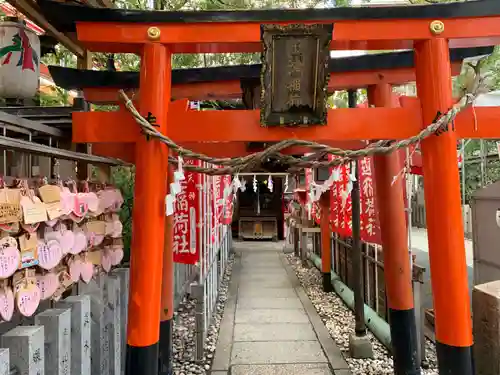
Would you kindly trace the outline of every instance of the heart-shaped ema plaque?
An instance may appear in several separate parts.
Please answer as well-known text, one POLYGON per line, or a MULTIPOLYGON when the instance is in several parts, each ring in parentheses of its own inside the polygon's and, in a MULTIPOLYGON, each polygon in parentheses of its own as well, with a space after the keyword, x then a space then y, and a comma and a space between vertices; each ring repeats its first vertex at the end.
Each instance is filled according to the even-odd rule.
POLYGON ((117 238, 121 237, 123 229, 123 225, 119 219, 117 219, 113 221, 113 229, 111 235, 112 238, 117 238))
POLYGON ((13 290, 9 287, 0 288, 0 317, 5 321, 10 321, 12 318, 15 304, 13 290))
POLYGON ((111 262, 113 266, 115 266, 119 264, 123 260, 124 254, 123 248, 119 246, 115 246, 111 251, 112 256, 111 258, 111 262))
POLYGON ((93 276, 94 271, 94 267, 92 263, 88 260, 84 260, 81 264, 81 279, 87 284, 90 282, 93 276))
POLYGON ((38 241, 38 254, 39 266, 44 269, 50 270, 57 266, 61 260, 63 255, 61 246, 58 241, 50 240, 46 242, 42 241, 38 241))
POLYGON ((18 268, 20 264, 21 259, 21 255, 17 247, 10 246, 8 247, 0 247, 0 279, 5 279, 11 277, 18 268))
POLYGON ((113 204, 111 207, 111 211, 116 212, 120 210, 122 205, 123 205, 124 201, 123 197, 120 190, 116 189, 113 189, 112 192, 113 204))
POLYGON ((88 211, 88 205, 85 198, 86 198, 86 194, 84 193, 78 193, 75 198, 74 201, 74 205, 72 210, 72 214, 76 216, 78 218, 83 218, 86 214, 88 211))
POLYGON ((51 272, 44 275, 37 275, 37 285, 40 291, 41 300, 46 300, 51 298, 56 291, 60 284, 59 279, 57 273, 51 272))
POLYGON ((69 273, 71 279, 74 283, 78 282, 81 276, 82 272, 82 263, 81 259, 77 256, 72 258, 68 261, 68 265, 69 273))
POLYGON ((69 189, 66 187, 64 187, 61 192, 61 210, 64 216, 70 215, 74 207, 75 194, 71 193, 69 189))
POLYGON ((77 231, 73 232, 74 238, 74 242, 72 247, 69 252, 70 253, 75 255, 80 253, 87 248, 87 238, 84 233, 84 232, 80 230, 75 230, 77 231))
POLYGON ((113 194, 112 190, 108 189, 100 190, 97 194, 98 197, 100 202, 99 201, 100 208, 104 211, 108 210, 113 204, 114 203, 113 194))
POLYGON ((41 298, 41 294, 39 289, 37 285, 33 283, 22 283, 18 288, 16 295, 16 304, 19 311, 23 316, 28 317, 32 316, 36 311, 39 305, 41 298))
POLYGON ((61 232, 60 244, 63 252, 63 254, 71 253, 73 247, 75 243, 75 235, 72 231, 66 230, 65 230, 61 232))
POLYGON ((87 204, 89 212, 90 211, 94 213, 99 211, 99 199, 98 197, 95 193, 91 192, 90 192, 85 194, 85 201, 87 204))
POLYGON ((102 267, 105 272, 109 272, 111 268, 112 264, 112 257, 111 250, 108 249, 104 249, 103 251, 102 249, 101 264, 102 267))

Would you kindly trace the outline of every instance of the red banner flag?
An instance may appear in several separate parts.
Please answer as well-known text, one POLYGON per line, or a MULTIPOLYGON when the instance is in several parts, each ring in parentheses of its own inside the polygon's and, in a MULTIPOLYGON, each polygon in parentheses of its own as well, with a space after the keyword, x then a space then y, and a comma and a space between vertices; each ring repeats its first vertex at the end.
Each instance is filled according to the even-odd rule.
MULTIPOLYGON (((338 232, 339 226, 339 222, 338 218, 339 212, 339 185, 337 181, 334 181, 331 187, 330 192, 330 219, 332 227, 332 232, 338 232)), ((330 168, 330 173, 333 173, 334 168, 330 168)))
POLYGON ((352 203, 351 192, 348 186, 352 186, 350 180, 351 167, 350 166, 345 166, 344 178, 344 182, 347 195, 345 202, 345 209, 344 220, 346 224, 345 229, 345 236, 352 236, 352 203))
MULTIPOLYGON (((173 244, 172 242, 174 262, 186 264, 194 264, 199 261, 199 247, 198 238, 199 230, 198 226, 199 222, 199 197, 198 186, 200 183, 200 174, 192 172, 184 171, 185 179, 180 181, 181 191, 176 197, 175 204, 175 209, 173 221, 173 244)), ((191 165, 197 165, 198 161, 188 160, 184 164, 191 165)))
POLYGON ((373 159, 370 157, 365 157, 359 161, 359 179, 361 203, 361 239, 366 242, 371 243, 381 244, 380 229, 378 218, 378 213, 375 196, 374 181, 374 174, 373 159))

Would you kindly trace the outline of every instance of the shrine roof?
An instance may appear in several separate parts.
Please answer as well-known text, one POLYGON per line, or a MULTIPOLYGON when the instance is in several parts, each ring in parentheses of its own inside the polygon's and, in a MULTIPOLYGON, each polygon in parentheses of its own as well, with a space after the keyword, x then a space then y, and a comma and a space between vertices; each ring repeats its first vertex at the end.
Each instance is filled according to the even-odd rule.
POLYGON ((355 7, 323 8, 319 9, 279 9, 224 11, 159 11, 99 8, 93 8, 74 4, 62 3, 52 0, 38 0, 38 4, 49 21, 61 31, 67 32, 76 31, 76 22, 125 23, 171 24, 208 23, 240 23, 311 22, 355 20, 442 19, 495 16, 500 15, 500 0, 487 0, 411 6, 355 7))
MULTIPOLYGON (((131 72, 101 71, 75 69, 56 66, 49 66, 49 70, 55 84, 67 90, 102 87, 126 89, 139 87, 139 72, 131 72)), ((331 59, 329 63, 329 73, 341 73, 363 71, 377 71, 401 68, 410 68, 414 66, 414 51, 408 51, 388 53, 372 54, 331 59)), ((226 66, 208 68, 174 69, 172 73, 172 84, 183 84, 209 82, 231 81, 245 79, 259 79, 261 72, 261 64, 248 65, 226 66)), ((450 60, 458 63, 464 59, 492 53, 494 47, 459 48, 450 49, 450 60)))

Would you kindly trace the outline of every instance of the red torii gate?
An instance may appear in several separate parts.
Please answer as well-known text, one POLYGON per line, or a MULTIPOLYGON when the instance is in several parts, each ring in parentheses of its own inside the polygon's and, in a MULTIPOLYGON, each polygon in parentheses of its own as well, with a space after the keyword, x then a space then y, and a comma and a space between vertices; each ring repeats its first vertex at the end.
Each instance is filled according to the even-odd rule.
MULTIPOLYGON (((500 2, 495 0, 412 7, 354 8, 225 12, 158 12, 83 8, 44 0, 39 3, 48 15, 64 14, 66 23, 76 24, 78 39, 92 51, 137 53, 142 55, 139 107, 142 113, 152 112, 157 119, 160 131, 179 143, 252 141, 271 142, 289 138, 331 142, 380 139, 396 140, 413 136, 435 119, 437 112, 445 113, 452 104, 449 47, 498 44, 500 33, 500 2), (170 63, 172 53, 261 52, 260 24, 334 24, 331 49, 414 49, 417 87, 420 98, 414 103, 403 103, 402 108, 387 108, 386 85, 370 89, 372 102, 379 107, 328 110, 328 125, 300 128, 262 128, 259 123, 259 111, 217 111, 195 112, 171 102, 170 63), (378 126, 372 126, 375 118, 378 126)), ((422 142, 422 151, 433 292, 436 321, 436 339, 440 373, 458 375, 473 374, 471 357, 472 335, 456 152, 457 137, 472 138, 500 137, 494 121, 500 114, 497 108, 482 107, 460 113, 452 127, 439 136, 431 136, 422 142)), ((142 138, 135 123, 121 112, 84 114, 99 125, 93 127, 93 142, 136 142, 136 178, 135 205, 142 208, 134 211, 134 228, 127 357, 127 374, 156 375, 163 247, 163 239, 158 237, 164 226, 163 202, 166 191, 167 151, 165 146, 142 138), (111 129, 110 124, 117 124, 119 129, 111 129)), ((391 234, 404 224, 402 209, 391 191, 393 156, 380 156, 377 165, 377 190, 386 191, 394 204, 385 216, 397 221, 381 220, 385 232, 391 234)), ((406 253, 406 261, 392 264, 393 291, 388 291, 389 299, 397 301, 395 317, 402 331, 413 311, 406 288, 399 293, 397 286, 411 281, 398 279, 397 266, 410 268, 406 253)), ((81 139, 76 126, 74 142, 87 142, 91 138, 81 139)), ((397 260, 404 259, 398 252, 397 260)))
MULTIPOLYGON (((393 85, 399 85, 416 80, 413 66, 408 67, 408 60, 413 58, 409 52, 399 52, 335 59, 334 64, 337 68, 332 72, 328 88, 329 92, 385 83, 393 85), (352 68, 352 64, 357 68, 352 71, 345 71, 352 68), (370 67, 370 62, 375 65, 370 67)), ((173 73, 182 73, 182 79, 172 82, 172 97, 193 100, 205 100, 242 98, 241 76, 248 77, 259 66, 241 66, 209 68, 181 69, 173 73), (210 77, 210 80, 188 78, 193 75, 200 79, 200 72, 202 77, 210 77)), ((138 73, 130 72, 112 72, 75 69, 51 66, 50 71, 58 85, 68 90, 77 89, 83 91, 85 100, 97 104, 120 104, 118 96, 118 87, 127 87, 126 92, 138 102, 140 97, 138 73)), ((233 142, 225 142, 222 147, 220 142, 186 143, 181 145, 192 150, 214 157, 233 157, 251 154, 245 142, 233 142)), ((93 147, 93 154, 115 157, 133 163, 135 151, 134 147, 123 147, 123 143, 105 143, 100 140, 93 147)), ((462 59, 476 55, 491 53, 492 49, 483 47, 451 50, 452 61, 452 75, 460 75, 462 59)), ((88 121, 88 117, 75 116, 74 127, 79 134, 78 138, 93 141, 93 130, 96 124, 88 121)), ((363 143, 358 141, 346 141, 333 143, 326 141, 327 144, 348 149, 362 148, 363 143)), ((293 147, 281 151, 286 154, 302 154, 308 151, 300 147, 293 147)), ((187 103, 177 101, 176 105, 181 105, 187 109, 187 103)), ((421 165, 419 159, 417 165, 421 165)))

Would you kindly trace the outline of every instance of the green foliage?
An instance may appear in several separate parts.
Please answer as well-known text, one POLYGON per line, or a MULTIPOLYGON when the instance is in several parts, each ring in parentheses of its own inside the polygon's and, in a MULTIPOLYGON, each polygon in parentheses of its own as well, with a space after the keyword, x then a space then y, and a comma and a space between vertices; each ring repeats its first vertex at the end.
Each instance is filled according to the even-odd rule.
POLYGON ((65 106, 69 104, 69 100, 70 98, 69 93, 65 90, 58 87, 52 87, 52 93, 50 94, 41 91, 37 92, 35 100, 39 101, 40 105, 46 107, 61 106, 65 106))

